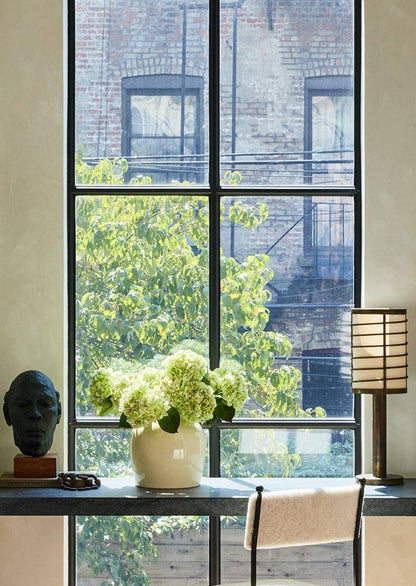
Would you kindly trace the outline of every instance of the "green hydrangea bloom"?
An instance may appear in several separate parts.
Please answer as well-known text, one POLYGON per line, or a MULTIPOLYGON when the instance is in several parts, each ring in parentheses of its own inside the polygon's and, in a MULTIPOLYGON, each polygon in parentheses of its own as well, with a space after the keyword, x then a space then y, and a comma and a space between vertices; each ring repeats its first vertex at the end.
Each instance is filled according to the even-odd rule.
POLYGON ((151 385, 141 374, 137 374, 132 378, 130 386, 126 388, 120 402, 120 410, 126 416, 128 423, 132 426, 145 426, 160 419, 166 415, 169 408, 169 404, 167 399, 160 386, 153 381, 151 385))
POLYGON ((202 381, 194 380, 189 380, 181 383, 167 382, 167 386, 166 391, 169 396, 170 404, 177 409, 180 415, 181 422, 191 424, 198 422, 204 422, 212 418, 212 414, 216 404, 213 388, 202 381))
POLYGON ((177 383, 189 381, 201 381, 208 371, 208 364, 204 357, 190 350, 181 350, 165 359, 162 364, 166 371, 167 376, 174 382, 177 383))

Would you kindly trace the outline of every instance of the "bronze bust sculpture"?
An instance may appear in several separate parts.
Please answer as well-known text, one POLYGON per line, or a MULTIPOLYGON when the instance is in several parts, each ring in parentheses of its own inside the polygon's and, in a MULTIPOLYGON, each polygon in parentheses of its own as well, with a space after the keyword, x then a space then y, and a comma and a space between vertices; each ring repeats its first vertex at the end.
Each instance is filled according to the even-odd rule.
POLYGON ((4 416, 7 424, 13 427, 14 442, 24 455, 37 457, 45 455, 51 447, 55 428, 61 418, 61 406, 58 393, 50 379, 44 373, 34 370, 29 370, 18 375, 11 384, 9 391, 5 394, 3 408, 4 416))

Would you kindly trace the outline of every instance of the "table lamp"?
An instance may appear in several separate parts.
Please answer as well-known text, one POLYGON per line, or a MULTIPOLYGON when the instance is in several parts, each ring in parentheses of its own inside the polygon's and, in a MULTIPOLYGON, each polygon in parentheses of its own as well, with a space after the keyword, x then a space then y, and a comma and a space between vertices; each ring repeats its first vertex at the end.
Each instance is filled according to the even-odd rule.
POLYGON ((386 402, 387 394, 398 394, 407 392, 407 313, 405 309, 352 309, 351 314, 351 355, 352 377, 352 392, 362 394, 373 394, 373 473, 364 475, 368 484, 385 485, 400 484, 404 481, 402 476, 387 474, 386 465, 386 402))

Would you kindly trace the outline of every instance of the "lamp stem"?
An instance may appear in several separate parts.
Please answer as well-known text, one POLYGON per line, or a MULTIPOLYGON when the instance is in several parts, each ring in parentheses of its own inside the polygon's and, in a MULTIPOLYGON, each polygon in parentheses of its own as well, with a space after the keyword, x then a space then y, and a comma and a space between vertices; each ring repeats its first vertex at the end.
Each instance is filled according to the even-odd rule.
POLYGON ((375 394, 373 397, 373 475, 377 478, 386 478, 386 394, 375 394))
POLYGON ((403 477, 398 475, 387 474, 386 467, 387 454, 386 445, 386 410, 387 394, 373 394, 373 474, 365 475, 367 484, 380 485, 403 484, 403 477))

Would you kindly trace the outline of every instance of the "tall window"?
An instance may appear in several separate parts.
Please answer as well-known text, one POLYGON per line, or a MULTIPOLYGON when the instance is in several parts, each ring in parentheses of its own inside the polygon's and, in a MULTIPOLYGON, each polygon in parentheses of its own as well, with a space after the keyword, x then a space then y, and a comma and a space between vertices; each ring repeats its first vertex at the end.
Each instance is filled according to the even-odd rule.
MULTIPOLYGON (((117 416, 97 417, 88 390, 96 368, 144 364, 179 347, 197 348, 215 368, 232 358, 240 363, 250 387, 249 399, 231 423, 219 420, 205 428, 207 443, 206 475, 230 477, 353 476, 359 464, 359 409, 349 391, 349 311, 359 297, 359 242, 360 215, 359 88, 360 72, 360 2, 352 0, 282 0, 276 3, 241 0, 130 2, 123 0, 70 0, 69 5, 69 130, 68 163, 70 365, 69 445, 72 469, 97 471, 100 476, 130 476, 128 429, 119 429, 117 416)), ((71 572, 72 583, 86 586, 90 570, 106 583, 165 586, 190 580, 196 586, 241 579, 241 569, 249 559, 234 564, 231 548, 242 543, 243 520, 178 517, 78 518, 72 528, 78 570, 71 572)), ((332 568, 339 582, 346 583, 350 567, 332 568)), ((323 575, 318 557, 306 571, 323 575)))

